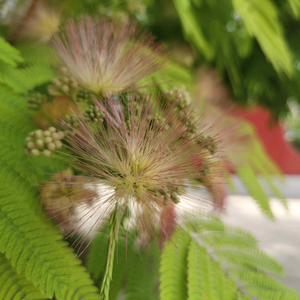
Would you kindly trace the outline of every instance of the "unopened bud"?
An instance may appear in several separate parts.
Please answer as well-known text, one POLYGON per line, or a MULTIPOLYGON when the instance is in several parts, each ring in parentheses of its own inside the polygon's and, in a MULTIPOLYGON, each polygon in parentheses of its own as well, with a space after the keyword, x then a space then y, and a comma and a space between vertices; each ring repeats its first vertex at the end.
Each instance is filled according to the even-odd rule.
POLYGON ((28 142, 27 145, 28 150, 29 149, 33 149, 34 147, 34 143, 32 142, 28 142))
POLYGON ((41 139, 39 139, 36 141, 36 145, 39 147, 43 147, 44 143, 45 142, 41 139))
POLYGON ((40 153, 41 152, 37 149, 33 149, 32 148, 31 153, 33 156, 38 156, 40 153))
POLYGON ((45 131, 44 132, 44 136, 46 137, 50 137, 51 136, 51 132, 47 130, 45 131))
POLYGON ((43 154, 47 157, 49 157, 51 155, 51 151, 50 151, 46 149, 46 150, 43 151, 43 154))
POLYGON ((50 143, 52 142, 52 138, 50 137, 46 137, 45 139, 45 143, 49 144, 50 143))
POLYGON ((34 135, 35 135, 36 138, 41 138, 43 135, 43 131, 41 130, 37 130, 34 135))
POLYGON ((52 150, 50 151, 55 150, 56 147, 54 143, 49 143, 47 146, 48 150, 52 150))
POLYGON ((54 127, 49 127, 48 130, 49 131, 52 133, 56 132, 56 128, 54 127))

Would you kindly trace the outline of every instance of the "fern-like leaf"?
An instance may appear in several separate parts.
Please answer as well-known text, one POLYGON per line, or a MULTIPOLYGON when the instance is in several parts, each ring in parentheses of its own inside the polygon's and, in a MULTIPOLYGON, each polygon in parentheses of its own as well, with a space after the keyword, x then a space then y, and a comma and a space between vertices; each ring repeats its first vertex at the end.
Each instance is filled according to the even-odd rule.
POLYGON ((187 298, 187 273, 186 269, 187 259, 187 255, 190 239, 189 235, 182 231, 177 231, 172 239, 173 243, 166 243, 165 248, 161 256, 160 269, 160 300, 179 300, 187 298))
POLYGON ((273 213, 272 213, 268 198, 266 194, 257 179, 253 171, 249 165, 250 164, 245 164, 244 166, 239 168, 236 170, 238 175, 248 190, 250 194, 256 201, 258 205, 261 209, 263 213, 269 217, 269 218, 274 219, 273 213))
MULTIPOLYGON (((180 234, 184 236, 188 234, 190 238, 185 238, 188 245, 188 253, 184 251, 187 261, 187 270, 185 269, 186 263, 185 259, 182 257, 176 261, 172 261, 172 267, 165 267, 161 273, 161 281, 163 293, 160 299, 178 299, 171 294, 174 289, 174 285, 164 283, 177 282, 177 289, 180 283, 181 288, 187 288, 188 296, 179 299, 200 299, 213 300, 226 299, 230 300, 241 299, 299 299, 299 295, 293 290, 286 287, 269 274, 272 274, 281 276, 283 272, 282 268, 277 262, 262 251, 258 249, 256 240, 248 233, 242 230, 222 225, 222 223, 214 217, 200 216, 199 221, 187 222, 181 225, 185 231, 177 231, 173 239, 174 245, 168 241, 162 255, 164 257, 171 254, 171 259, 177 246, 180 251, 182 242, 177 244, 180 234), (183 278, 187 275, 188 281, 179 283, 178 278, 183 278), (166 294, 170 298, 163 298, 166 294)), ((168 260, 169 265, 171 265, 170 260, 168 260)))
POLYGON ((189 248, 188 257, 188 299, 192 300, 201 299, 208 299, 215 300, 213 289, 212 278, 210 262, 210 258, 205 248, 198 245, 195 241, 191 241, 189 248))
POLYGON ((46 295, 41 293, 38 288, 33 285, 30 281, 28 281, 23 273, 18 274, 3 254, 0 254, 0 280, 1 284, 0 293, 0 300, 12 300, 25 299, 29 300, 30 299, 35 300, 46 299, 50 299, 46 295))
MULTIPOLYGON (((11 263, 17 273, 24 272, 27 279, 43 293, 52 298, 54 293, 58 300, 75 299, 100 299, 97 287, 93 283, 85 269, 80 265, 81 261, 75 258, 74 254, 70 252, 68 243, 62 241, 63 237, 53 227, 50 223, 46 222, 41 212, 39 201, 37 195, 37 188, 44 178, 43 169, 45 165, 50 164, 49 168, 54 172, 58 172, 57 164, 51 164, 53 160, 46 158, 35 159, 25 156, 23 145, 27 135, 34 128, 27 116, 26 102, 20 97, 6 89, 6 97, 1 93, 0 98, 1 142, 0 157, 0 176, 2 188, 0 194, 0 250, 11 263), (39 164, 41 161, 42 168, 39 164)), ((59 166, 65 169, 66 165, 60 162, 59 166)))
POLYGON ((19 63, 23 61, 23 59, 19 51, 8 43, 9 42, 6 42, 4 38, 0 36, 0 61, 1 61, 13 67, 17 67, 17 63, 19 63))

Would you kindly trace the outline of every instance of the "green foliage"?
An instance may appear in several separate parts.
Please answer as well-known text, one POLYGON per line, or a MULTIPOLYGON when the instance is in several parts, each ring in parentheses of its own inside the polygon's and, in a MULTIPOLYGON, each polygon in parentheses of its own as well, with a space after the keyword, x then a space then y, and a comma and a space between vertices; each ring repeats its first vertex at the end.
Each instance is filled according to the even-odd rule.
POLYGON ((244 153, 247 159, 245 164, 240 166, 234 165, 236 171, 250 195, 254 198, 264 214, 273 219, 273 215, 271 211, 267 194, 261 184, 264 181, 270 189, 273 194, 281 203, 288 210, 287 203, 282 194, 277 187, 276 183, 284 181, 279 170, 273 161, 268 156, 258 139, 252 126, 248 123, 244 122, 242 130, 243 132, 248 134, 251 139, 251 146, 244 153))
POLYGON ((279 21, 277 7, 269 0, 264 1, 263 6, 260 1, 254 0, 250 2, 245 0, 232 0, 233 6, 242 19, 245 27, 250 36, 254 36, 260 45, 262 50, 266 56, 271 62, 277 71, 284 71, 290 76, 293 72, 293 63, 290 51, 283 34, 283 28, 279 21))
POLYGON ((109 229, 106 223, 106 226, 100 230, 94 240, 91 244, 89 248, 89 252, 88 256, 87 263, 86 262, 88 272, 90 273, 93 279, 97 282, 100 280, 101 274, 103 271, 105 267, 107 251, 109 242, 109 229))
POLYGON ((237 169, 237 173, 241 180, 242 180, 244 184, 247 188, 251 196, 254 198, 261 209, 263 213, 264 213, 272 219, 274 219, 274 217, 271 211, 271 210, 268 198, 265 193, 263 189, 259 183, 258 180, 253 172, 253 171, 249 165, 248 164, 240 168, 237 169))
POLYGON ((141 251, 134 250, 130 253, 128 261, 128 278, 126 283, 126 287, 124 292, 125 296, 125 300, 137 300, 141 299, 150 300, 155 300, 158 296, 156 291, 157 287, 158 280, 159 258, 159 251, 155 241, 153 242, 150 247, 151 248, 146 251, 139 250, 141 251))
POLYGON ((38 288, 35 287, 31 282, 27 280, 25 275, 22 271, 19 275, 2 253, 0 255, 0 280, 1 284, 0 295, 0 299, 3 300, 32 299, 32 300, 49 299, 46 295, 41 293, 38 288))
MULTIPOLYGON (((63 237, 58 232, 42 215, 37 193, 38 187, 43 180, 45 171, 58 172, 66 167, 65 163, 45 158, 39 158, 35 160, 31 157, 26 156, 24 152, 24 141, 29 132, 36 128, 30 121, 31 114, 27 109, 25 100, 7 86, 0 85, 0 125, 1 137, 0 162, 1 196, 0 211, 0 250, 10 262, 16 273, 24 275, 16 275, 15 280, 19 281, 18 276, 25 276, 29 282, 50 298, 52 298, 54 293, 58 300, 73 299, 100 299, 98 292, 84 267, 80 266, 81 263, 70 250, 68 243, 62 241, 63 237)), ((27 87, 32 86, 40 82, 40 75, 37 71, 35 80, 31 81, 33 77, 23 80, 27 82, 27 87)), ((19 69, 10 68, 12 79, 14 73, 21 74, 19 69)), ((29 288, 28 292, 29 296, 31 292, 29 288)))
POLYGON ((39 55, 36 55, 36 51, 31 51, 31 46, 21 45, 19 50, 13 47, 2 38, 0 36, 0 83, 8 87, 15 92, 26 94, 30 90, 49 81, 54 77, 54 73, 52 69, 47 61, 47 51, 41 47, 37 48, 39 55), (44 55, 43 63, 41 63, 42 59, 40 55, 44 55), (20 55, 25 54, 24 58, 20 55))
POLYGON ((197 21, 197 15, 190 1, 180 0, 173 0, 178 13, 187 39, 193 42, 198 49, 203 53, 206 59, 211 60, 214 55, 214 51, 212 46, 209 43, 205 37, 200 26, 197 21))
POLYGON ((4 38, 0 36, 0 50, 1 48, 0 60, 5 63, 13 67, 16 67, 18 62, 19 63, 23 61, 23 60, 22 56, 21 56, 19 51, 6 42, 4 38))
MULTIPOLYGON (((112 278, 109 295, 109 300, 115 300, 120 294, 125 284, 124 295, 126 300, 141 299, 157 299, 155 291, 158 279, 159 251, 155 242, 152 243, 149 250, 145 251, 136 249, 135 244, 135 235, 131 230, 127 231, 124 227, 120 227, 118 239, 118 243, 115 250, 114 264, 113 269, 112 278)), ((87 259, 87 269, 97 282, 101 285, 102 280, 105 269, 106 258, 109 241, 109 229, 107 225, 101 230, 100 230, 95 239, 91 244, 87 259)))
POLYGON ((193 78, 192 73, 188 69, 181 66, 173 62, 167 62, 162 69, 156 72, 143 80, 139 81, 139 85, 147 87, 149 84, 149 91, 153 91, 153 87, 157 87, 160 91, 169 90, 173 88, 179 88, 182 86, 186 87, 188 90, 192 90, 194 86, 193 83, 193 78))
POLYGON ((190 242, 190 238, 188 234, 182 231, 178 231, 173 237, 172 240, 174 244, 170 243, 167 243, 163 252, 161 256, 160 267, 160 299, 165 300, 178 300, 187 298, 187 288, 186 284, 187 280, 187 272, 186 268, 188 247, 190 242))
POLYGON ((160 271, 161 291, 160 300, 171 299, 253 299, 257 297, 261 299, 278 299, 284 295, 285 299, 299 299, 299 295, 293 290, 287 288, 276 280, 271 274, 282 276, 282 267, 273 259, 257 248, 256 238, 241 230, 223 225, 217 218, 201 216, 197 221, 192 221, 182 226, 184 230, 177 230, 173 237, 172 242, 167 243, 162 255, 160 271), (182 296, 187 292, 189 296, 182 296))
POLYGON ((194 240, 190 244, 188 254, 188 292, 188 299, 230 299, 234 298, 235 294, 235 290, 234 282, 230 278, 224 277, 223 271, 216 261, 212 261, 205 247, 200 247, 194 240))
MULTIPOLYGON (((276 118, 285 116, 288 111, 287 99, 293 95, 299 101, 299 91, 300 73, 297 67, 299 60, 299 21, 292 18, 299 15, 299 0, 284 1, 270 0, 262 2, 256 1, 230 0, 219 1, 209 0, 196 1, 188 0, 161 1, 154 0, 149 5, 148 12, 149 20, 147 24, 156 36, 164 42, 172 44, 175 39, 178 44, 192 46, 196 55, 193 66, 194 71, 200 66, 207 65, 217 69, 232 93, 234 101, 240 104, 250 106, 257 103, 269 109, 276 118)), ((182 57, 187 54, 183 50, 182 57)))

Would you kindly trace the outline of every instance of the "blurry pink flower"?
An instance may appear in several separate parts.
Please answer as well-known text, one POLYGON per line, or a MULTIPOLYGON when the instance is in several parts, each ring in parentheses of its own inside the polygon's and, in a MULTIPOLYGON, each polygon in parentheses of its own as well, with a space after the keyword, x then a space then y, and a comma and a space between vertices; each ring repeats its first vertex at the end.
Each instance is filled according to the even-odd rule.
POLYGON ((112 21, 95 19, 88 17, 83 17, 77 22, 71 19, 67 23, 64 30, 55 35, 51 43, 59 56, 70 72, 78 81, 83 87, 96 93, 102 94, 106 92, 119 91, 135 83, 159 69, 162 64, 162 59, 160 53, 160 47, 154 44, 154 39, 148 34, 139 32, 135 23, 130 23, 118 24, 112 21))

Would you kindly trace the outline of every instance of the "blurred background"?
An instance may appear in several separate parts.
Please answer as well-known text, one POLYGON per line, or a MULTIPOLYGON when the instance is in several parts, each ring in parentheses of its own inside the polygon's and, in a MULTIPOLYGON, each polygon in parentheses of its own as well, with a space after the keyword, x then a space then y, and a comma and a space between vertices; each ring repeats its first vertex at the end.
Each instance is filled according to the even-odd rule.
MULTIPOLYGON (((192 97, 205 102, 217 109, 219 114, 234 117, 239 124, 248 124, 264 156, 259 156, 255 151, 246 153, 246 160, 250 160, 253 173, 260 182, 267 175, 271 177, 272 184, 261 183, 264 192, 270 199, 276 220, 272 221, 263 216, 251 198, 257 191, 248 189, 237 168, 238 162, 231 160, 229 169, 233 188, 222 194, 223 219, 233 225, 237 225, 251 231, 261 242, 262 248, 281 262, 286 268, 286 283, 300 291, 300 112, 300 0, 221 0, 67 0, 63 1, 13 0, 0 0, 0 33, 13 43, 26 39, 35 39, 46 44, 53 32, 59 30, 59 26, 66 18, 88 14, 123 21, 131 19, 139 23, 141 28, 150 31, 165 48, 168 60, 167 67, 150 78, 150 84, 161 84, 163 89, 179 88, 184 87, 192 97), (275 165, 282 174, 284 182, 265 172, 265 163, 275 165), (284 198, 288 201, 289 213, 274 200, 274 190, 279 190, 284 198)), ((226 151, 235 156, 235 143, 228 134, 223 136, 229 146, 226 151)))

